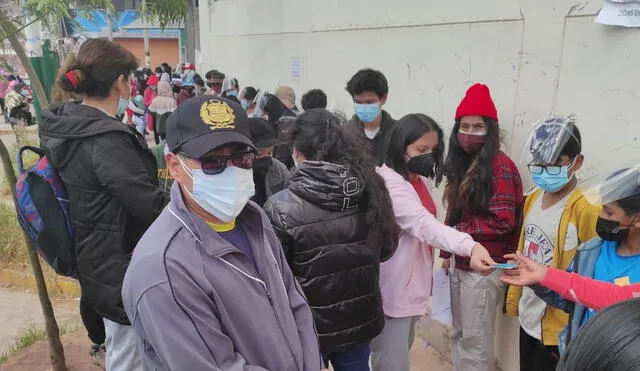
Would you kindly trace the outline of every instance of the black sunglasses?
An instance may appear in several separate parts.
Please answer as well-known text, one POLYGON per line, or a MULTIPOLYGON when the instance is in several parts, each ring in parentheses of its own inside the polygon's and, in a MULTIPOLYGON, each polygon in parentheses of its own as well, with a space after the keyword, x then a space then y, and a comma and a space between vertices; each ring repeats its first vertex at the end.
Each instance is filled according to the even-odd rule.
POLYGON ((229 160, 235 166, 244 169, 252 169, 256 156, 256 152, 251 150, 245 150, 247 151, 237 152, 227 156, 207 156, 199 159, 202 169, 205 174, 212 175, 221 174, 226 168, 229 160))
POLYGON ((215 86, 217 86, 222 87, 222 83, 220 82, 211 83, 213 82, 207 82, 207 86, 211 88, 215 86))

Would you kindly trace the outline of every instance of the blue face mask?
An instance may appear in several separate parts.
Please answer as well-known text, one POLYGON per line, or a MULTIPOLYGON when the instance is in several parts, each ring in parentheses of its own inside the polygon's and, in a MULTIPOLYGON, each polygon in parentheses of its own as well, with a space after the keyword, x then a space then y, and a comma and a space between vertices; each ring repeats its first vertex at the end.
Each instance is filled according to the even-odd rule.
POLYGON ((380 103, 367 104, 363 104, 355 103, 355 113, 359 120, 365 124, 369 124, 373 122, 380 115, 381 111, 380 103))
POLYGON ((230 91, 225 94, 228 96, 232 96, 236 97, 238 96, 238 92, 236 91, 230 91))
POLYGON ((241 105, 244 110, 246 111, 249 106, 249 102, 250 101, 244 99, 240 100, 241 105))
POLYGON ((572 165, 567 166, 562 166, 560 170, 559 174, 550 175, 545 168, 542 172, 538 174, 536 173, 532 174, 532 179, 535 184, 540 188, 547 192, 553 193, 559 191, 568 184, 571 178, 568 175, 568 170, 572 165))
POLYGON ((178 157, 183 169, 190 173, 193 181, 193 193, 189 192, 186 188, 183 188, 197 204, 209 213, 225 223, 229 223, 235 219, 242 211, 250 199, 255 193, 255 189, 252 169, 243 169, 238 167, 232 166, 227 167, 222 173, 213 175, 206 174, 200 169, 191 169, 186 166, 180 157, 178 157))

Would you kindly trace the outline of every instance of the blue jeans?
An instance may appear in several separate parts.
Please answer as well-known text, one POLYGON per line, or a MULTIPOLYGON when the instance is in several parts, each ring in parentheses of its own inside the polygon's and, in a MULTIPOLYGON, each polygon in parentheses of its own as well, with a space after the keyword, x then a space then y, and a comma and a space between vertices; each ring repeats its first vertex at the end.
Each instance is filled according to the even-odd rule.
POLYGON ((366 343, 362 343, 345 351, 323 355, 325 366, 327 368, 330 361, 334 371, 370 371, 369 364, 370 347, 368 342, 366 343))

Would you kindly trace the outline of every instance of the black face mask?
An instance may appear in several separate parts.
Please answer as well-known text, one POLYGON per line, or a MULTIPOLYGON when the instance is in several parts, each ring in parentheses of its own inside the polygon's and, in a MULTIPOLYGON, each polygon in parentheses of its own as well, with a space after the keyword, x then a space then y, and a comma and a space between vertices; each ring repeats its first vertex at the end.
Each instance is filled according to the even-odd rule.
POLYGON ((596 231, 599 237, 600 237, 604 240, 609 241, 619 242, 623 241, 628 237, 629 233, 629 229, 620 229, 620 227, 630 227, 634 224, 628 225, 620 225, 619 222, 598 217, 596 227, 596 231))
POLYGON ((424 176, 430 178, 434 178, 434 170, 435 160, 434 153, 428 153, 416 156, 415 156, 410 159, 407 164, 407 167, 410 172, 424 176))

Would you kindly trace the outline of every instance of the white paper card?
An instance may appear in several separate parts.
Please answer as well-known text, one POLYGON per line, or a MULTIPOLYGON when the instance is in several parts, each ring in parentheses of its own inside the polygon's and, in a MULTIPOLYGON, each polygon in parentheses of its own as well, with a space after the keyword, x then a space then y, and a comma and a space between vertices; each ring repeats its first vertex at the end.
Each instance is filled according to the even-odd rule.
POLYGON ((451 325, 452 321, 451 312, 450 284, 449 277, 445 269, 441 268, 433 272, 432 298, 431 313, 431 318, 445 325, 451 325))
POLYGON ((614 26, 633 27, 640 27, 640 2, 625 2, 605 0, 604 4, 597 17, 595 22, 601 24, 614 26))
POLYGON ((291 79, 296 82, 300 81, 302 74, 302 62, 300 57, 292 57, 291 62, 291 79))

